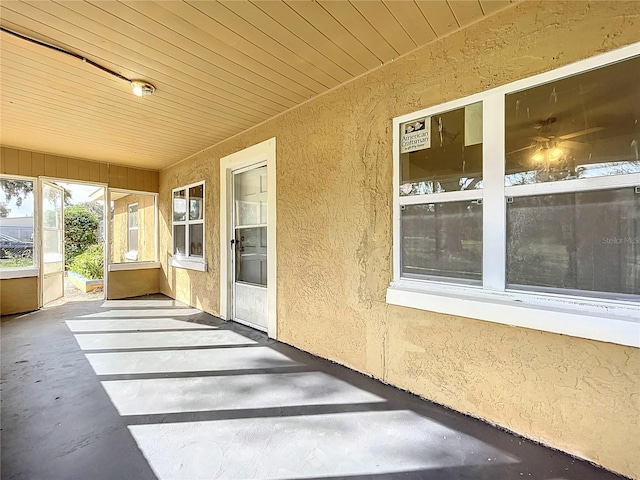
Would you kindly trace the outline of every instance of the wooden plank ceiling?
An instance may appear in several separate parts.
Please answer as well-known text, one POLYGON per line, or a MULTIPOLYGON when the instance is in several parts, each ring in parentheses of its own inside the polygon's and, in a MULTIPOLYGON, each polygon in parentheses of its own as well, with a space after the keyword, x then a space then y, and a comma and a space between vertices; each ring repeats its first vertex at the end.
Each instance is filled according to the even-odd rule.
POLYGON ((509 0, 265 1, 55 1, 1 1, 0 23, 3 27, 78 54, 131 79, 142 79, 156 86, 156 94, 141 99, 132 95, 129 84, 82 61, 2 32, 0 36, 1 145, 159 170, 259 123, 412 50, 509 5, 509 0))

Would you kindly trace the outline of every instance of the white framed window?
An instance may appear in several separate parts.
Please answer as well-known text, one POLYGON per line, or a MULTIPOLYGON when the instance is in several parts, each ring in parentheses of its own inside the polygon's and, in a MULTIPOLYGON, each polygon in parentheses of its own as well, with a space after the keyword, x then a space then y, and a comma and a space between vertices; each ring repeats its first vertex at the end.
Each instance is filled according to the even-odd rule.
POLYGON ((0 278, 17 278, 37 275, 37 261, 39 249, 37 240, 38 236, 34 228, 35 222, 35 179, 27 177, 0 175, 0 278))
POLYGON ((157 193, 117 189, 108 189, 109 201, 109 271, 154 268, 159 267, 158 257, 157 204, 157 193))
POLYGON ((401 240, 400 268, 402 278, 456 280, 461 283, 481 285, 482 279, 482 185, 483 148, 482 129, 482 102, 475 102, 439 112, 400 124, 400 148, 398 164, 400 183, 398 194, 401 240))
POLYGON ((172 190, 172 223, 173 257, 170 265, 199 270, 207 270, 204 260, 205 238, 205 208, 204 199, 205 185, 203 181, 172 190))
POLYGON ((640 347, 640 82, 636 81, 640 65, 640 43, 488 91, 394 119, 394 278, 386 294, 389 303, 640 347))

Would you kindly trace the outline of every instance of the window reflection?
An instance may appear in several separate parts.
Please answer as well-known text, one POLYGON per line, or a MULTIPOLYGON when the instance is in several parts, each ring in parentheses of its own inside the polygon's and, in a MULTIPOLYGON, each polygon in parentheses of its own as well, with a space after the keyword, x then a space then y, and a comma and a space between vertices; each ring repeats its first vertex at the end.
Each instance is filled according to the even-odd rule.
POLYGON ((402 257, 402 274, 410 276, 431 276, 446 277, 479 281, 482 279, 482 206, 473 201, 443 203, 406 206, 401 213, 402 257))
POLYGON ((202 257, 203 255, 203 247, 204 243, 203 234, 203 224, 190 224, 189 227, 189 238, 190 240, 189 255, 193 256, 202 257))
POLYGON ((185 225, 173 225, 174 250, 174 254, 179 255, 186 255, 185 232, 185 225))
POLYGON ((512 285, 531 285, 567 289, 640 295, 640 194, 635 193, 634 187, 614 190, 572 193, 514 198, 507 208, 508 227, 507 236, 507 282, 512 285))
POLYGON ((180 190, 175 192, 174 191, 173 206, 173 221, 186 221, 186 190, 180 190))
POLYGON ((113 263, 142 262, 151 262, 156 261, 156 199, 154 194, 116 190, 110 190, 110 235, 111 239, 110 260, 113 263))
POLYGON ((482 187, 482 103, 478 102, 458 109, 409 122, 401 125, 400 183, 400 196, 426 194, 477 189, 482 187), (421 135, 424 123, 429 130, 429 135, 421 135))
POLYGON ((267 227, 259 227, 257 228, 248 228, 236 229, 236 236, 235 240, 236 244, 236 281, 254 284, 263 286, 267 285, 267 227))
POLYGON ((202 184, 189 188, 189 220, 197 220, 203 218, 203 191, 204 189, 202 184))
MULTIPOLYGON (((28 267, 33 265, 34 249, 34 217, 33 182, 24 180, 4 178, 0 180, 0 269, 5 268, 28 267)), ((47 221, 52 219, 55 226, 56 215, 54 210, 51 217, 47 216, 43 219, 47 221)))
POLYGON ((505 99, 506 141, 506 177, 505 182, 506 186, 625 174, 640 172, 640 82, 637 77, 640 70, 640 56, 631 59, 507 95, 505 99))
POLYGON ((177 189, 173 191, 173 253, 178 256, 195 257, 204 258, 204 182, 177 189))

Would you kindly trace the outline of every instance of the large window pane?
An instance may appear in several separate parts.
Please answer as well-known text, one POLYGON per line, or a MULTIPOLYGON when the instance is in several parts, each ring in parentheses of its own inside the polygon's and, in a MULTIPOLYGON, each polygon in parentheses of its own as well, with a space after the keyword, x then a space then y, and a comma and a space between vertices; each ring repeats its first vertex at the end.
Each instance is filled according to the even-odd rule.
POLYGON ((149 262, 156 261, 155 239, 156 235, 155 195, 151 194, 131 193, 123 191, 111 190, 111 263, 120 263, 136 261, 141 262, 149 262))
POLYGON ((33 258, 34 246, 33 241, 34 233, 33 181, 18 180, 2 178, 0 182, 0 268, 28 267, 34 264, 33 258))
POLYGON ((509 284, 576 290, 620 293, 640 295, 640 195, 630 188, 612 190, 561 194, 515 198, 508 206, 507 279, 509 284))
POLYGON ((478 189, 482 187, 482 103, 476 103, 462 108, 429 117, 420 118, 400 125, 401 150, 400 157, 400 196, 478 189))
POLYGON ((480 281, 482 277, 482 206, 472 202, 456 202, 405 206, 401 213, 402 269, 403 276, 433 276, 480 281))
POLYGON ((640 82, 637 77, 640 70, 640 56, 628 60, 507 95, 505 99, 506 141, 506 186, 640 172, 640 82))

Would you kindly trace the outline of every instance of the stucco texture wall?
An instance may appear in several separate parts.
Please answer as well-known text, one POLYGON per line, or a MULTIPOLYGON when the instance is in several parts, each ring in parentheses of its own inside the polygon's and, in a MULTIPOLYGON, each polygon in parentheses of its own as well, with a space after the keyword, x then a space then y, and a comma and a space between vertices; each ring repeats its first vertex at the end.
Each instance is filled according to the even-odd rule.
POLYGON ((160 292, 159 283, 159 268, 152 268, 150 269, 124 270, 120 271, 112 271, 108 273, 107 299, 120 299, 156 293, 160 292))
POLYGON ((219 314, 219 271, 220 258, 218 242, 220 233, 219 222, 219 157, 214 157, 202 152, 191 160, 183 162, 171 169, 160 172, 161 184, 159 199, 159 260, 161 261, 163 274, 160 278, 160 286, 161 292, 215 315, 219 314), (193 183, 205 180, 204 217, 204 231, 205 235, 204 258, 208 268, 206 272, 202 272, 168 266, 168 260, 172 255, 172 189, 193 183))
POLYGON ((163 266, 162 292, 217 315, 219 311, 219 158, 275 136, 277 140, 277 302, 279 339, 416 393, 437 402, 503 426, 521 434, 588 459, 628 476, 640 476, 640 353, 638 349, 387 305, 384 296, 392 275, 392 144, 391 121, 393 117, 501 85, 640 40, 640 2, 520 2, 482 21, 416 51, 236 137, 192 157, 160 173, 161 258, 163 266), (208 273, 169 268, 171 188, 205 179, 207 183, 206 216, 208 273))
POLYGON ((39 302, 38 295, 38 277, 25 277, 27 278, 3 279, 0 283, 0 315, 6 315, 27 312, 37 310, 39 302))

